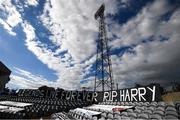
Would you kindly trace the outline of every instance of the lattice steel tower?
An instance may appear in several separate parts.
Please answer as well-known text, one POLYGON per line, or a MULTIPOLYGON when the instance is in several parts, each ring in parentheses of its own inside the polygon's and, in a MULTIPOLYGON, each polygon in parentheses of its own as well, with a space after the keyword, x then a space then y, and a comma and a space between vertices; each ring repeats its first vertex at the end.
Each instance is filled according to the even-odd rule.
POLYGON ((100 8, 99 8, 95 14, 95 19, 98 20, 99 24, 99 37, 97 41, 97 48, 96 65, 95 82, 94 87, 94 91, 98 90, 96 89, 102 86, 102 90, 104 93, 105 88, 108 89, 113 90, 113 81, 112 72, 111 61, 109 52, 108 41, 106 30, 105 19, 104 14, 105 6, 103 3, 100 8))

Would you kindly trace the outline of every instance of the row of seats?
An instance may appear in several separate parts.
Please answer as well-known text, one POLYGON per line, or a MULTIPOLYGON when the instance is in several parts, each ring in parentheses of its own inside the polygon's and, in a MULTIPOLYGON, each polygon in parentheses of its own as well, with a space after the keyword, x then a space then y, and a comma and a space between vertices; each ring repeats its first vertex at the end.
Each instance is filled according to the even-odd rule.
POLYGON ((56 119, 63 120, 68 120, 75 119, 73 117, 64 112, 59 112, 61 113, 56 113, 51 115, 51 120, 58 120, 56 119))
MULTIPOLYGON (((83 107, 83 109, 94 111, 97 111, 101 113, 101 117, 99 118, 95 116, 91 118, 84 114, 82 114, 78 113, 73 110, 70 110, 68 114, 74 118, 74 119, 87 120, 93 119, 94 120, 115 120, 119 120, 124 119, 128 120, 139 119, 155 119, 159 120, 164 119, 170 120, 169 119, 177 120, 180 119, 180 111, 179 113, 180 106, 180 102, 174 103, 156 102, 135 102, 134 103, 132 102, 126 103, 128 102, 113 102, 115 103, 110 102, 110 104, 108 101, 108 105, 113 105, 111 106, 118 105, 122 106, 133 105, 133 104, 135 105, 134 109, 129 109, 122 111, 104 110, 100 108, 99 109, 95 108, 87 107, 83 107)), ((99 105, 107 105, 104 101, 103 103, 99 103, 99 105)))
MULTIPOLYGON (((103 105, 120 105, 133 106, 166 106, 166 103, 164 102, 102 102, 98 104, 103 105)), ((172 102, 171 104, 173 104, 172 102)))
POLYGON ((54 113, 60 112, 64 111, 67 112, 71 109, 73 109, 79 107, 87 106, 92 104, 91 102, 81 101, 66 101, 58 99, 42 98, 25 97, 9 96, 0 96, 0 101, 11 101, 27 103, 34 103, 30 106, 26 106, 22 108, 24 108, 24 110, 19 112, 15 114, 6 113, 2 112, 0 114, 0 118, 39 118, 49 116, 54 113))

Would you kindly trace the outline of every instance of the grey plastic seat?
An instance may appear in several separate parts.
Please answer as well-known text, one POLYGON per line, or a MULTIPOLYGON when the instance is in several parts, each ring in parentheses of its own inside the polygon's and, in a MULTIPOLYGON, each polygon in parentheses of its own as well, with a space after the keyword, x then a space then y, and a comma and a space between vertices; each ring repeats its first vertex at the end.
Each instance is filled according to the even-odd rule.
POLYGON ((95 116, 91 119, 93 120, 97 120, 99 119, 95 116))
POLYGON ((149 117, 149 115, 145 113, 141 113, 137 115, 139 117, 137 118, 144 119, 148 119, 149 117))
POLYGON ((115 111, 114 114, 120 114, 120 111, 115 111))
POLYGON ((149 104, 156 106, 158 106, 158 103, 156 102, 152 102, 149 104))
POLYGON ((115 112, 111 110, 112 111, 109 111, 107 112, 113 114, 115 112))
POLYGON ((166 105, 166 103, 162 101, 160 102, 158 102, 158 106, 162 106, 165 107, 166 105))
POLYGON ((155 107, 153 106, 151 106, 146 109, 149 110, 154 111, 155 109, 155 107))
POLYGON ((149 116, 151 120, 152 119, 159 119, 157 120, 162 119, 163 116, 162 116, 158 114, 153 114, 149 116))
POLYGON ((134 112, 133 109, 130 109, 126 110, 128 113, 130 113, 134 112))
POLYGON ((137 118, 137 114, 135 113, 129 113, 128 116, 132 118, 133 116, 133 118, 137 118))
POLYGON ((144 105, 148 107, 150 103, 149 102, 145 102, 144 105))
POLYGON ((122 116, 119 114, 114 114, 114 118, 117 118, 122 116))
POLYGON ((106 117, 108 115, 106 114, 108 113, 104 112, 100 114, 102 115, 100 116, 106 117))
POLYGON ((165 107, 159 106, 161 107, 158 107, 155 109, 161 111, 159 110, 164 111, 165 111, 165 107))
POLYGON ((114 118, 118 119, 116 120, 121 120, 123 118, 120 116, 115 116, 114 118))
POLYGON ((131 118, 126 116, 122 116, 121 119, 124 120, 131 120, 131 118))
POLYGON ((115 116, 111 113, 108 113, 107 118, 113 119, 114 117, 115 116))
POLYGON ((167 106, 165 110, 168 111, 176 111, 175 107, 168 106, 168 108, 167 106))
POLYGON ((140 106, 142 105, 138 102, 134 102, 135 104, 135 106, 140 106))
POLYGON ((135 109, 134 112, 137 113, 141 113, 141 110, 137 109, 135 109))
POLYGON ((162 116, 164 116, 164 112, 160 110, 157 110, 152 113, 154 114, 158 114, 162 116))
POLYGON ((153 111, 149 109, 148 109, 144 111, 144 113, 151 114, 153 113, 153 111))
POLYGON ((178 117, 178 113, 175 111, 165 111, 165 116, 166 116, 170 115, 178 117))
POLYGON ((128 116, 128 113, 125 111, 124 111, 120 114, 123 116, 128 116))
POLYGON ((98 120, 106 120, 105 117, 102 117, 98 120))
POLYGON ((105 120, 113 120, 115 119, 108 118, 105 120))
POLYGON ((178 117, 170 115, 168 115, 164 117, 164 119, 169 120, 179 120, 178 117))

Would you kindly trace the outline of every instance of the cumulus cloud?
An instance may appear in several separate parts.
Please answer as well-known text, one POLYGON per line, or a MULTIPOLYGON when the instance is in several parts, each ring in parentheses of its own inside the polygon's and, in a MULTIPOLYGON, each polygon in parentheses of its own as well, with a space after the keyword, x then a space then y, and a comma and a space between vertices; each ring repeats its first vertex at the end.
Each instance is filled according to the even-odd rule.
MULTIPOLYGON (((84 1, 74 0, 70 1, 62 0, 47 0, 44 7, 42 15, 37 17, 40 21, 50 32, 49 40, 56 46, 55 51, 47 47, 47 43, 45 43, 36 34, 36 26, 33 26, 29 21, 22 19, 20 14, 12 4, 10 1, 1 2, 0 9, 5 11, 4 6, 7 6, 7 17, 0 19, 0 23, 10 34, 15 35, 12 29, 20 23, 26 36, 25 43, 27 49, 31 51, 41 62, 45 64, 51 69, 55 71, 58 78, 55 82, 50 82, 43 78, 41 82, 44 84, 48 84, 68 89, 77 89, 81 86, 80 81, 83 83, 82 86, 93 87, 93 76, 94 70, 92 69, 92 65, 95 61, 96 57, 96 41, 98 33, 98 23, 93 19, 94 14, 100 5, 104 2, 106 7, 106 14, 116 15, 123 2, 127 7, 131 7, 129 0, 122 0, 120 5, 117 0, 88 0, 84 1)), ((147 4, 138 14, 124 24, 120 24, 112 20, 108 15, 106 21, 109 27, 108 33, 108 37, 112 37, 112 40, 110 44, 112 50, 115 50, 125 46, 130 46, 130 48, 122 54, 112 55, 113 75, 115 82, 119 84, 122 88, 133 86, 135 82, 148 83, 157 82, 165 84, 169 82, 173 79, 176 80, 180 77, 178 73, 180 71, 178 67, 180 65, 179 60, 180 58, 178 50, 178 46, 180 45, 179 38, 180 21, 179 23, 180 15, 180 11, 179 7, 169 4, 167 0, 156 0, 151 3, 147 4), (164 15, 171 13, 169 19, 166 20, 162 19, 164 15)), ((12 80, 11 85, 21 80, 25 81, 23 84, 19 83, 19 87, 28 88, 28 86, 36 88, 38 86, 30 82, 33 75, 24 71, 17 69, 18 72, 27 75, 22 77, 23 76, 12 75, 12 80)), ((39 5, 37 0, 27 0, 26 4, 35 6, 39 5)))
POLYGON ((179 35, 180 23, 178 19, 180 19, 179 14, 179 8, 174 8, 175 6, 168 5, 168 1, 156 1, 143 8, 141 12, 137 16, 130 20, 125 24, 121 26, 121 25, 114 24, 118 26, 112 28, 112 33, 118 36, 119 34, 119 39, 113 41, 111 45, 116 49, 122 46, 131 46, 130 49, 134 52, 128 52, 128 51, 123 54, 121 58, 113 55, 113 64, 115 80, 118 82, 124 82, 124 81, 132 83, 139 82, 143 84, 148 84, 154 82, 160 83, 163 85, 168 85, 173 81, 179 81, 180 76, 179 75, 180 68, 176 67, 180 64, 179 60, 180 58, 179 54, 178 47, 180 43, 179 39, 179 35), (172 12, 172 14, 168 20, 162 20, 162 16, 168 12, 172 12), (150 38, 153 41, 149 41, 150 38), (142 42, 144 40, 147 42, 142 42))
MULTIPOLYGON (((10 22, 15 18, 11 13, 7 21, 8 23, 6 28, 11 32, 11 28, 15 27, 19 23, 20 23, 26 36, 25 43, 27 47, 41 62, 45 64, 51 69, 55 71, 58 78, 56 81, 56 85, 60 85, 58 86, 69 89, 76 89, 80 87, 80 80, 83 80, 87 74, 91 74, 90 72, 92 64, 95 62, 95 57, 96 47, 95 40, 97 37, 97 27, 95 21, 93 17, 96 10, 103 1, 71 1, 67 3, 67 1, 58 1, 54 0, 50 1, 47 0, 45 5, 43 14, 39 18, 52 34, 49 38, 54 44, 54 45, 59 47, 53 52, 50 48, 46 48, 47 44, 40 41, 41 38, 38 38, 35 32, 35 28, 31 24, 31 23, 24 20, 20 17, 20 12, 24 12, 24 7, 21 7, 19 13, 15 8, 14 12, 19 19, 13 23, 10 22), (87 3, 90 8, 87 8, 87 3), (66 52, 62 55, 59 55, 64 52, 66 52), (11 26, 7 26, 10 24, 11 26)), ((110 1, 105 1, 106 6, 109 14, 115 14, 117 11, 118 5, 116 0, 110 1)), ((27 7, 27 5, 32 5, 36 6, 39 2, 35 0, 26 0, 24 6, 27 7)), ((1 23, 5 24, 7 22, 3 19, 1 23)), ((9 4, 13 4, 10 2, 9 0, 9 4)))
MULTIPOLYGON (((45 26, 50 30, 53 35, 51 39, 54 43, 59 45, 61 46, 61 50, 59 51, 68 50, 68 54, 70 54, 73 60, 80 63, 81 62, 92 56, 96 51, 95 39, 97 38, 97 28, 96 22, 94 18, 94 14, 98 8, 103 2, 102 0, 98 1, 91 0, 83 1, 76 1, 78 0, 68 2, 64 0, 58 1, 60 0, 52 0, 50 1, 48 0, 45 5, 44 11, 43 15, 40 18, 45 26)), ((110 1, 106 0, 105 3, 107 8, 107 12, 110 14, 115 14, 117 11, 117 5, 118 5, 116 0, 110 1)))
MULTIPOLYGON (((102 1, 72 1, 68 2, 64 1, 53 0, 51 1, 47 1, 45 5, 44 11, 40 18, 45 26, 51 31, 52 35, 49 39, 56 45, 60 45, 59 49, 56 50, 56 54, 60 53, 64 51, 68 51, 64 55, 65 57, 68 56, 68 59, 65 60, 65 63, 69 63, 73 65, 73 67, 66 67, 66 70, 70 72, 70 75, 65 73, 66 74, 60 74, 61 77, 65 84, 67 82, 68 86, 71 86, 71 82, 72 83, 73 87, 79 83, 75 84, 73 84, 77 82, 72 82, 73 81, 79 81, 83 79, 87 74, 91 74, 89 72, 93 63, 94 63, 95 59, 96 45, 95 40, 97 37, 97 28, 96 22, 94 19, 94 14, 99 6, 104 2, 102 1), (67 78, 65 77, 67 77, 73 80, 67 80, 67 78), (89 7, 87 9, 87 3, 89 7), (72 75, 72 77, 68 76, 72 75)), ((117 11, 117 1, 113 0, 114 1, 104 1, 107 6, 108 11, 107 9, 108 14, 115 14, 117 11)))
POLYGON ((152 36, 159 35, 159 31, 160 27, 163 22, 161 19, 163 15, 169 12, 173 9, 173 6, 170 6, 167 0, 162 0, 164 1, 158 0, 157 0, 152 3, 151 3, 146 6, 133 18, 126 22, 128 23, 121 25, 116 23, 111 25, 111 33, 116 35, 119 38, 115 40, 110 44, 114 47, 112 48, 119 48, 123 45, 139 44, 142 40, 146 39, 152 36))

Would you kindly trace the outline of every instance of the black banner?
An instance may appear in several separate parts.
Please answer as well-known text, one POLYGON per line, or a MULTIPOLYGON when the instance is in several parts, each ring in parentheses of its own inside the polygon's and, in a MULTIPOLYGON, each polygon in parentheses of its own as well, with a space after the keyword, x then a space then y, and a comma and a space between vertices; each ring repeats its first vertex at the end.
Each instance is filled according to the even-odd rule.
POLYGON ((57 89, 58 90, 49 90, 43 91, 45 90, 31 89, 20 89, 18 93, 18 96, 23 96, 48 98, 55 98, 63 100, 76 101, 93 101, 97 102, 108 101, 128 101, 126 102, 132 101, 132 102, 136 101, 140 102, 141 100, 142 102, 149 101, 147 102, 156 101, 162 101, 160 92, 159 87, 158 85, 148 85, 150 86, 146 86, 134 88, 122 89, 111 91, 105 91, 104 93, 100 91, 95 92, 89 91, 61 91, 57 89))

